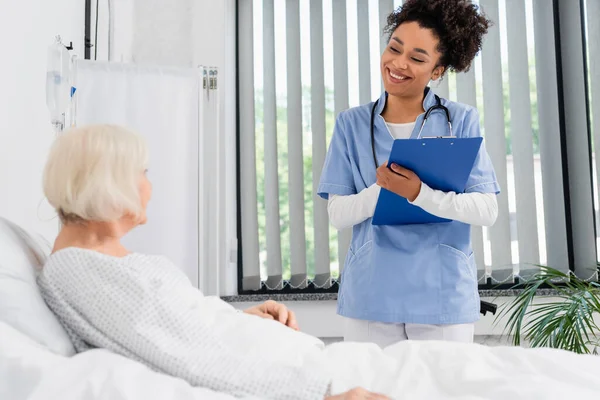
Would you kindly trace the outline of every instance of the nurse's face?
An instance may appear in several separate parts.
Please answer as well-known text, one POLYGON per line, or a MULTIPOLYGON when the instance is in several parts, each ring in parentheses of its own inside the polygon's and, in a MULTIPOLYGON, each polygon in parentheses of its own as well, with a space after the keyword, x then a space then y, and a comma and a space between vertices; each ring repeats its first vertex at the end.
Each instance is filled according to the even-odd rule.
POLYGON ((437 65, 441 55, 437 50, 439 41, 432 30, 427 28, 421 28, 417 22, 407 22, 402 24, 394 31, 388 44, 381 57, 381 69, 385 90, 391 95, 402 97, 422 96, 425 87, 432 80, 438 79, 444 71, 443 67, 437 65))

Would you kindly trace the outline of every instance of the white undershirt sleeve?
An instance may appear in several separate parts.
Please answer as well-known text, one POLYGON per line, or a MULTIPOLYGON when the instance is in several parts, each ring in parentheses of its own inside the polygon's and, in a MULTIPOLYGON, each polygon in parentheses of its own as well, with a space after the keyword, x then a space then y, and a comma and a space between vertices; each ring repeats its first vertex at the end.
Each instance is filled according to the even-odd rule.
POLYGON ((339 230, 351 227, 360 223, 373 216, 379 193, 381 188, 376 184, 374 184, 355 195, 333 195, 329 196, 328 207, 328 213, 331 225, 339 230))
POLYGON ((498 213, 498 205, 495 193, 483 193, 475 192, 458 194, 454 192, 445 192, 433 189, 422 182, 420 192, 416 199, 411 203, 420 207, 431 214, 440 217, 462 222, 467 224, 479 226, 491 226, 495 223, 498 213))
MULTIPOLYGON (((458 194, 454 192, 445 192, 432 189, 423 182, 420 192, 413 204, 436 216, 479 226, 492 226, 497 218, 498 210, 496 195, 492 193, 481 193, 475 192, 458 194)), ((340 230, 354 226, 373 216, 379 194, 381 188, 375 184, 354 195, 343 196, 339 195, 330 195, 328 203, 328 212, 331 225, 340 230)))

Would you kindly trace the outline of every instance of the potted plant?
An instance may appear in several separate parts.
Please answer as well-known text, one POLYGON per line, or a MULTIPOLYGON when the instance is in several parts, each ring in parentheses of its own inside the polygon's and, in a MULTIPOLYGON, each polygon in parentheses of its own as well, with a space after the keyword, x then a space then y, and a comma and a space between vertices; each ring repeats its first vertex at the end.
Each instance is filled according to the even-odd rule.
POLYGON ((589 282, 548 267, 541 266, 539 271, 526 284, 520 285, 522 292, 512 301, 503 306, 496 319, 496 324, 502 316, 508 317, 504 332, 512 337, 512 343, 517 346, 521 344, 522 339, 528 340, 530 347, 549 347, 567 350, 582 354, 597 353, 600 342, 600 329, 594 320, 594 316, 600 316, 600 285, 596 282, 589 282), (557 291, 552 300, 547 302, 533 303, 537 292, 541 287, 549 287, 557 291))

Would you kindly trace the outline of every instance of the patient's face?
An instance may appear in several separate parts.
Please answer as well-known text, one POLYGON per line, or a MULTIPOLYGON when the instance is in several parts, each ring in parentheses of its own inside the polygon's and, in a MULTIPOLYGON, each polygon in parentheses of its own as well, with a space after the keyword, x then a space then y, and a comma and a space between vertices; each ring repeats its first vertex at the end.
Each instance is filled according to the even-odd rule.
POLYGON ((147 220, 146 212, 148 201, 149 203, 152 193, 152 185, 147 176, 147 171, 144 171, 141 178, 139 187, 140 193, 140 197, 142 208, 142 215, 140 215, 139 224, 145 224, 147 220))

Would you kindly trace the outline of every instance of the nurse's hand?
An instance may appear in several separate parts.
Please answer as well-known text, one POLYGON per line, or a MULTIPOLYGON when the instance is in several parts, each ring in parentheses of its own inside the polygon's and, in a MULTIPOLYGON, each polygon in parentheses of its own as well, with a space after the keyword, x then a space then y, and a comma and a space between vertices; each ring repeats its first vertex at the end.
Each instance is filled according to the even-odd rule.
POLYGON ((377 185, 401 196, 412 202, 416 199, 420 192, 421 188, 421 179, 413 172, 396 164, 391 164, 391 171, 388 167, 388 163, 387 161, 377 169, 377 185))
POLYGON ((244 310, 245 313, 258 316, 262 318, 275 320, 295 330, 299 331, 299 329, 295 315, 295 314, 284 305, 276 302, 272 300, 268 300, 263 304, 244 310))

